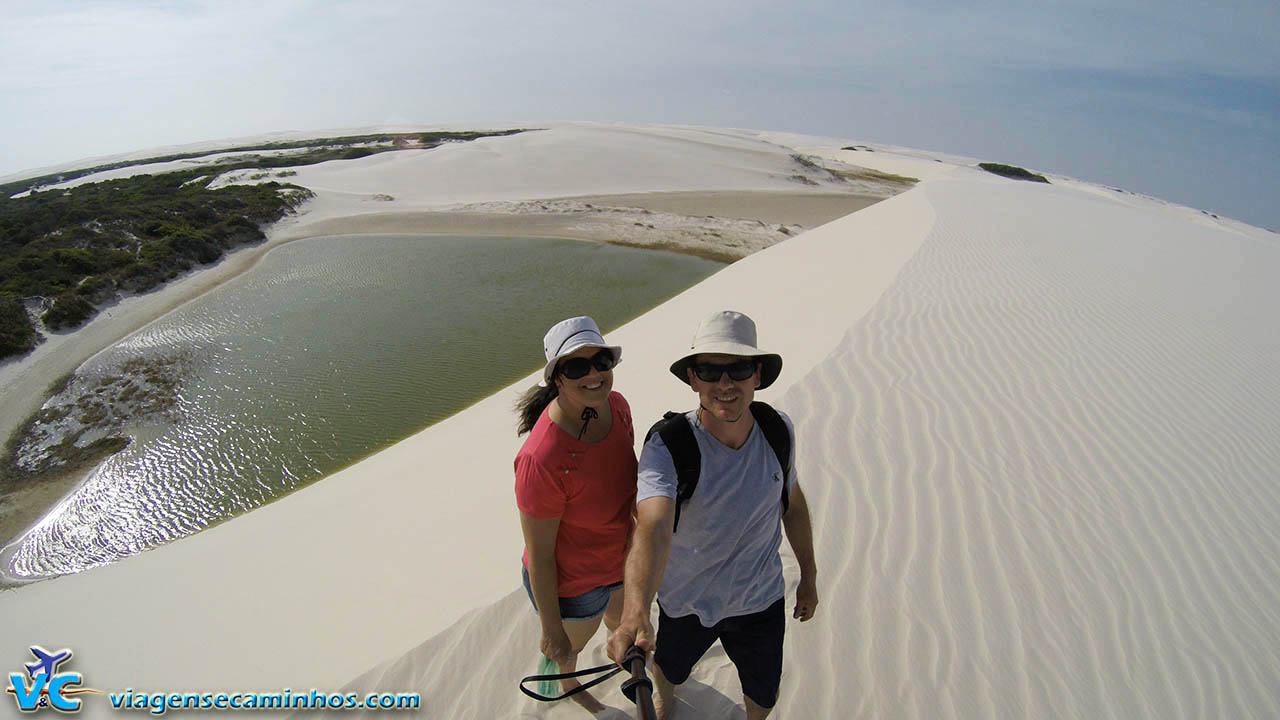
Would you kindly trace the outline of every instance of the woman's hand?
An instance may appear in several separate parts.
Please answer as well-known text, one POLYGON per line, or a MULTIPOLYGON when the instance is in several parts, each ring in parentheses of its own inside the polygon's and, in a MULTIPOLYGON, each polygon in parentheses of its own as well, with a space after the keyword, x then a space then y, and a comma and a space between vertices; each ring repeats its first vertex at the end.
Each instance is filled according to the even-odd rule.
POLYGON ((566 663, 571 657, 572 648, 568 637, 564 630, 562 624, 557 628, 548 629, 544 627, 540 643, 540 650, 544 656, 560 665, 566 663))
POLYGON ((559 612, 557 589, 557 570, 555 556, 555 547, 560 518, 534 518, 521 511, 520 520, 528 555, 527 569, 530 582, 530 592, 538 609, 542 632, 540 648, 543 655, 558 664, 563 664, 571 658, 572 649, 559 612))

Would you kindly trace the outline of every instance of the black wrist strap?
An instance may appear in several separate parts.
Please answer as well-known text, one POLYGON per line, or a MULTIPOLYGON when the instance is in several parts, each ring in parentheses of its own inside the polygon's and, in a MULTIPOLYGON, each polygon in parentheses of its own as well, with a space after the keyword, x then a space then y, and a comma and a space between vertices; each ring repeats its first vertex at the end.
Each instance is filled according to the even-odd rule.
POLYGON ((603 665, 569 673, 533 675, 523 678, 520 682, 520 690, 528 696, 536 700, 548 702, 561 700, 588 689, 612 677, 622 671, 622 667, 615 664, 610 663, 603 665), (525 687, 525 683, 546 680, 556 680, 581 677, 598 673, 605 673, 598 677, 558 696, 551 697, 539 694, 525 687))

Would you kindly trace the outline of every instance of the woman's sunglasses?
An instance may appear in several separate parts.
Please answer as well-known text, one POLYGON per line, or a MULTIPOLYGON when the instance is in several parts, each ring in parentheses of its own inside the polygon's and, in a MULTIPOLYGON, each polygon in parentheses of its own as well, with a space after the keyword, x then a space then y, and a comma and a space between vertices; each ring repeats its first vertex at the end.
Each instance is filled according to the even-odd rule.
POLYGON ((570 380, 575 380, 586 376, 592 367, 601 372, 605 372, 613 369, 615 362, 613 355, 609 350, 602 350, 589 358, 577 357, 565 361, 559 365, 559 374, 570 380))
POLYGON ((695 364, 692 368, 695 375, 703 382, 712 383, 719 381, 723 373, 727 372, 730 378, 735 381, 743 381, 749 379, 754 374, 756 366, 755 362, 750 360, 743 360, 728 364, 695 364))

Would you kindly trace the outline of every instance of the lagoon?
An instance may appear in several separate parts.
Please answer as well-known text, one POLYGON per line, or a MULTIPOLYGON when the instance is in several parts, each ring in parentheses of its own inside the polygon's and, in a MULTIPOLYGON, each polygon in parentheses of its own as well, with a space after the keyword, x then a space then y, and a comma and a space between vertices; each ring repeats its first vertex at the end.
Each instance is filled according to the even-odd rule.
POLYGON ((131 445, 102 463, 11 551, 6 572, 19 579, 80 572, 195 532, 288 494, 449 416, 538 369, 542 365, 541 336, 552 323, 571 315, 590 314, 607 332, 717 271, 722 264, 689 256, 569 240, 386 235, 323 237, 288 243, 268 253, 254 269, 160 319, 85 363, 71 387, 80 391, 142 365, 161 366, 173 374, 172 407, 127 426, 131 445))

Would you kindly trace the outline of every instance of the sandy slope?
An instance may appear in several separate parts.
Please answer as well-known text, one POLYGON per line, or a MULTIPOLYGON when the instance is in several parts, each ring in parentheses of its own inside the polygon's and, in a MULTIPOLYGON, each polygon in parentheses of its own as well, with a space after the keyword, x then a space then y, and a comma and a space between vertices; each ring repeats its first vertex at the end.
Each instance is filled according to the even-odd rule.
MULTIPOLYGON (((732 306, 758 319, 762 344, 785 355, 780 383, 761 395, 797 419, 799 470, 814 509, 823 605, 813 623, 788 625, 787 667, 778 717, 955 718, 1268 718, 1280 715, 1280 531, 1280 445, 1280 319, 1275 315, 1280 249, 1273 234, 1235 224, 1202 224, 1181 208, 1063 185, 1019 183, 884 147, 861 161, 887 171, 924 163, 942 165, 913 190, 751 256, 609 335, 628 349, 616 381, 640 419, 689 403, 691 394, 664 371, 706 311, 732 306)), ((514 681, 535 668, 537 627, 518 588, 519 537, 511 503, 511 388, 352 468, 243 518, 107 568, 2 593, 3 637, 26 643, 76 647, 88 685, 152 689, 315 687, 420 691, 424 717, 586 717, 575 706, 540 707, 517 693, 514 681)), ((736 677, 719 649, 712 649, 685 691, 685 717, 722 717, 741 700, 736 677)), ((810 139, 810 149, 845 158, 842 144, 810 139)), ((625 702, 615 690, 601 695, 624 718, 625 702)), ((598 636, 583 663, 602 661, 598 636)), ((797 578, 784 549, 789 587, 797 578)))

